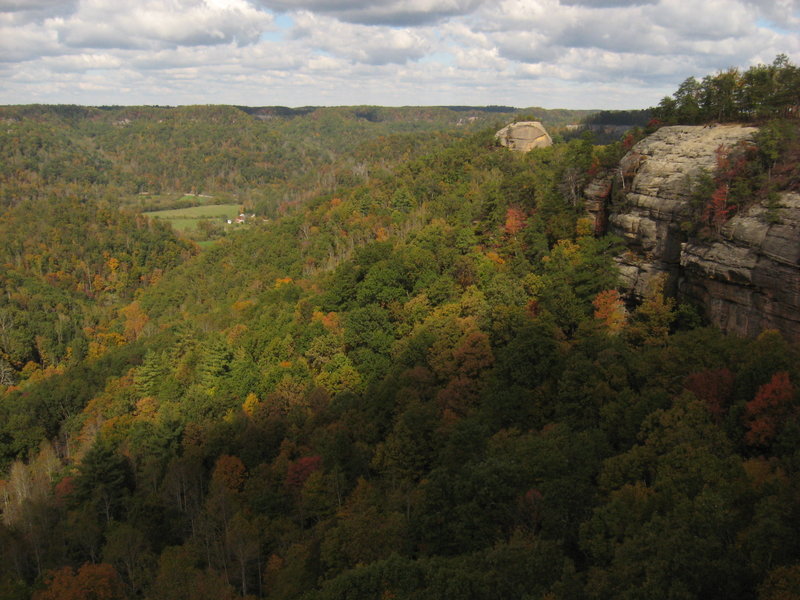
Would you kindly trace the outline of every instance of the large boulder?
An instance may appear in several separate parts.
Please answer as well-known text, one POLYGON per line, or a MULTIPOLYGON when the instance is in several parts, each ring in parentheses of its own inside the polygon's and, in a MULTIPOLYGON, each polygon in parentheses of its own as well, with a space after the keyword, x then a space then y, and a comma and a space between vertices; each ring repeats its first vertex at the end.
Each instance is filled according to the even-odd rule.
POLYGON ((522 152, 526 152, 536 148, 542 148, 551 146, 553 142, 551 138, 541 123, 537 121, 524 121, 512 123, 503 128, 495 134, 500 144, 510 149, 522 152))

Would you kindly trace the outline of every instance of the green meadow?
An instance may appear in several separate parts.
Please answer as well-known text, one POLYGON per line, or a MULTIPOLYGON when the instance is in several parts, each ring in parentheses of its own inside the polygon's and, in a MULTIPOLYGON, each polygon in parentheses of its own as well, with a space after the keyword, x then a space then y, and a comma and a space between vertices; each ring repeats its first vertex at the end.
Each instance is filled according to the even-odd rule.
POLYGON ((144 214, 152 218, 156 218, 169 221, 173 228, 177 231, 189 231, 197 228, 197 224, 202 220, 234 219, 239 213, 239 204, 220 204, 218 205, 209 205, 197 206, 186 208, 165 210, 146 212, 144 214))

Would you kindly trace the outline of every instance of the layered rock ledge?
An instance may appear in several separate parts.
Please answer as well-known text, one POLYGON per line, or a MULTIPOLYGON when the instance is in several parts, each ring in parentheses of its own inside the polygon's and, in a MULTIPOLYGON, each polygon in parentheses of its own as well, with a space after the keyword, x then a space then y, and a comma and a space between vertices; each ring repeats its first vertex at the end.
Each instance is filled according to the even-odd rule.
POLYGON ((751 140, 757 129, 738 125, 718 126, 683 126, 665 127, 636 144, 622 160, 612 182, 609 178, 594 181, 585 191, 588 211, 595 217, 598 230, 605 229, 603 222, 608 219, 607 230, 625 239, 627 250, 618 260, 623 288, 632 296, 642 296, 653 278, 662 274, 667 275, 667 291, 703 306, 710 321, 726 331, 751 337, 768 328, 778 329, 791 339, 800 340, 800 195, 788 193, 781 196, 778 209, 768 216, 766 207, 756 204, 727 222, 716 239, 706 240, 690 239, 687 232, 692 229, 693 210, 691 205, 692 189, 702 171, 714 172, 719 146, 729 147, 751 140))
POLYGON ((800 341, 800 194, 788 193, 782 195, 776 212, 779 222, 771 224, 765 208, 758 205, 733 218, 722 228, 721 239, 705 244, 687 243, 683 245, 680 261, 683 276, 679 282, 681 294, 699 301, 706 308, 711 321, 721 329, 752 337, 766 329, 779 329, 788 338, 800 341))

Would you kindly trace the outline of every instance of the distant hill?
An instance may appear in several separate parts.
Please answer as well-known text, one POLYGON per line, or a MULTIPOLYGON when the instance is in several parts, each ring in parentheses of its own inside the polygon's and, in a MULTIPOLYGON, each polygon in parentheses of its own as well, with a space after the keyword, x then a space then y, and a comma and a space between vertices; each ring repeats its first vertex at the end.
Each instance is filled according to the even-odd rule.
MULTIPOLYGON (((510 107, 305 107, 299 108, 275 107, 189 106, 88 107, 68 105, 0 106, 0 119, 6 124, 0 131, 0 204, 12 204, 23 190, 67 183, 84 186, 91 195, 102 186, 114 186, 117 203, 138 207, 141 193, 174 195, 223 193, 262 214, 273 214, 283 205, 291 205, 314 193, 335 190, 338 186, 354 183, 377 171, 486 127, 499 127, 515 119, 521 110, 510 107)), ((547 126, 580 120, 587 111, 532 109, 547 126)))

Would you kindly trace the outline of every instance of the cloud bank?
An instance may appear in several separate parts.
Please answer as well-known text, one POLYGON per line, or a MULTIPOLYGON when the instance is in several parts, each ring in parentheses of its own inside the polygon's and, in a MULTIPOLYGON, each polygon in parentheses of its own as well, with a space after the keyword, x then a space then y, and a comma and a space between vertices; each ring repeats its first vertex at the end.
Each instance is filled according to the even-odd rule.
POLYGON ((634 108, 654 105, 689 75, 701 76, 724 68, 772 61, 779 52, 800 63, 800 0, 708 0, 700 4, 674 0, 149 0, 122 4, 108 0, 0 0, 0 103, 163 104, 333 105, 338 104, 493 104, 577 108, 634 108))

